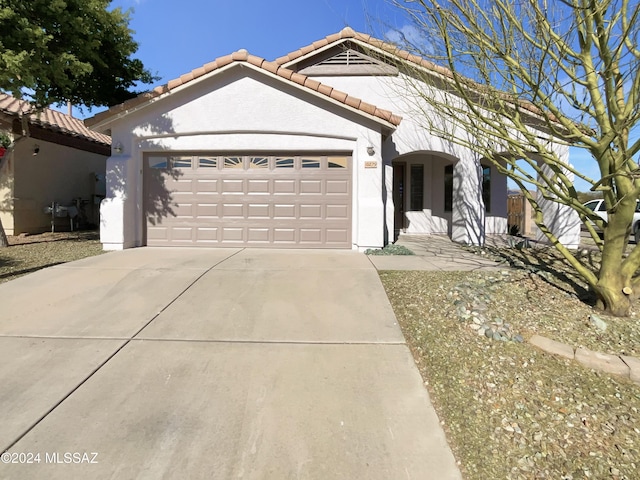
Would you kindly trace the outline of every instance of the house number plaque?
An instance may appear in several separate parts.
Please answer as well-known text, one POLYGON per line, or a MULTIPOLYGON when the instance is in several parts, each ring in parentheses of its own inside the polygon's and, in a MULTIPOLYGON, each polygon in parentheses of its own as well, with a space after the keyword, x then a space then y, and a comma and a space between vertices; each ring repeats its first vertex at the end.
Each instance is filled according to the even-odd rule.
POLYGON ((365 161, 365 168, 377 168, 377 161, 365 161))

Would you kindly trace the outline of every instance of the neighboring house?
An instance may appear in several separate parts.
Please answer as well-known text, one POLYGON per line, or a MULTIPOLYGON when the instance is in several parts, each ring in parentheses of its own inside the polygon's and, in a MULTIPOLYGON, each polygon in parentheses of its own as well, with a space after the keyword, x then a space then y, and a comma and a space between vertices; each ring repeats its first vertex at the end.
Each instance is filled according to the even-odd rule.
MULTIPOLYGON (((9 132, 13 139, 13 143, 0 159, 0 218, 6 233, 10 235, 25 233, 40 233, 51 229, 52 215, 44 210, 53 203, 63 206, 74 206, 74 200, 80 199, 87 217, 86 221, 97 225, 99 221, 99 203, 105 193, 105 162, 110 153, 110 137, 88 130, 82 121, 54 110, 46 109, 30 115, 31 107, 29 103, 4 94, 0 94, 0 129, 9 132)), ((69 230, 71 226, 66 209, 57 207, 58 217, 53 217, 55 228, 69 230)))
MULTIPOLYGON (((401 60, 415 63, 437 79, 447 71, 348 28, 269 63, 242 50, 221 58, 85 121, 90 128, 113 137, 113 152, 107 163, 107 197, 102 204, 101 239, 105 249, 119 249, 143 245, 311 247, 367 249, 393 242, 398 233, 447 234, 457 242, 483 245, 486 234, 504 234, 507 229, 507 181, 494 167, 476 158, 473 153, 426 132, 411 100, 397 92, 405 91, 407 74, 397 68, 401 60)), ((554 211, 550 222, 555 229, 566 225, 565 211, 554 211)), ((559 156, 568 160, 568 148, 558 145, 559 156)), ((572 244, 573 230, 561 240, 572 244)))

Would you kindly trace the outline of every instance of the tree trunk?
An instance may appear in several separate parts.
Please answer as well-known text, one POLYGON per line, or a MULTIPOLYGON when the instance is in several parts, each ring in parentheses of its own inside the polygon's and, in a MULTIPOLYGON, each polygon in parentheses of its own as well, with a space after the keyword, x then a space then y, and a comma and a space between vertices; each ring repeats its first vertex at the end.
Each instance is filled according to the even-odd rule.
POLYGON ((9 246, 7 237, 0 218, 0 248, 8 247, 9 246))
MULTIPOLYGON (((615 262, 615 255, 607 255, 606 250, 603 254, 602 263, 598 280, 595 289, 598 299, 596 307, 615 316, 623 317, 629 315, 632 297, 624 293, 623 289, 631 287, 632 280, 622 273, 619 261, 615 262)), ((605 243, 605 251, 607 246, 605 243)))
POLYGON ((605 312, 618 317, 625 317, 629 315, 631 304, 631 298, 622 292, 622 288, 613 288, 603 285, 602 280, 598 285, 596 292, 598 299, 595 307, 605 312))

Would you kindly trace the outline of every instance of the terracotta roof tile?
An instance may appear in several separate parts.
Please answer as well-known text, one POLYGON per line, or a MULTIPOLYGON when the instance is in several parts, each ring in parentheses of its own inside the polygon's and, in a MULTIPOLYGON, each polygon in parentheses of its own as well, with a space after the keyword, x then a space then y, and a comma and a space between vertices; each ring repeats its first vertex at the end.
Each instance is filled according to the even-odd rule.
POLYGON ((47 108, 44 109, 39 112, 28 114, 32 109, 32 105, 26 101, 17 99, 4 93, 0 93, 0 112, 7 115, 17 118, 21 115, 29 114, 29 123, 33 125, 37 125, 51 131, 82 138, 88 141, 105 145, 111 145, 111 138, 107 135, 102 134, 89 130, 81 120, 57 111, 47 108))
POLYGON ((352 107, 352 108, 359 109, 362 102, 360 99, 353 97, 348 95, 345 100, 345 104, 346 104, 352 107))
MULTIPOLYGON (((269 62, 262 58, 250 54, 245 50, 240 50, 229 55, 223 56, 176 79, 170 80, 166 85, 154 88, 152 91, 144 93, 119 105, 113 106, 108 110, 85 120, 86 125, 94 125, 111 117, 145 103, 150 100, 186 84, 198 78, 235 62, 240 63, 245 62, 254 66, 304 87, 312 91, 317 92, 343 104, 384 120, 394 125, 399 125, 401 117, 394 115, 390 112, 374 107, 344 93, 322 84, 303 75, 285 68, 274 62, 269 62), (361 107, 366 104, 366 108, 361 107)), ((327 44, 326 40, 315 43, 327 44)))
POLYGON ((331 93, 331 97, 339 101, 344 103, 345 102, 348 95, 346 93, 333 89, 331 93))

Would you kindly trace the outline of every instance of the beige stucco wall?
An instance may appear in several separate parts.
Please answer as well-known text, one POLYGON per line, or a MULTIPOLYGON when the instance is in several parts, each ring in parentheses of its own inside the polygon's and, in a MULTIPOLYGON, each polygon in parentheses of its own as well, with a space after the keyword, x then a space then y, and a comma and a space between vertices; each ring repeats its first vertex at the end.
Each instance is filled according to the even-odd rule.
POLYGON ((13 204, 13 154, 8 150, 4 158, 0 160, 0 220, 7 235, 14 235, 13 204))
MULTIPOLYGON (((13 159, 14 205, 14 223, 13 234, 28 233, 38 233, 51 230, 51 215, 45 214, 43 209, 54 202, 64 205, 71 205, 74 198, 80 197, 90 202, 86 208, 87 215, 93 223, 98 224, 98 205, 92 206, 96 185, 95 174, 104 175, 106 158, 105 156, 30 138, 21 138, 16 142, 13 159), (38 155, 33 155, 35 145, 40 146, 38 155)), ((70 226, 69 218, 57 218, 55 224, 57 230, 68 230, 70 226)))

